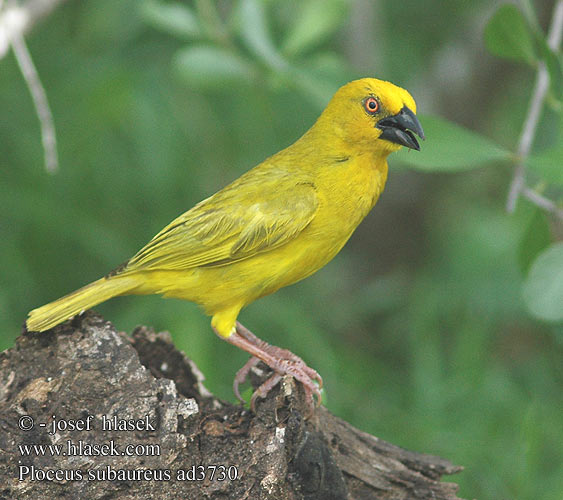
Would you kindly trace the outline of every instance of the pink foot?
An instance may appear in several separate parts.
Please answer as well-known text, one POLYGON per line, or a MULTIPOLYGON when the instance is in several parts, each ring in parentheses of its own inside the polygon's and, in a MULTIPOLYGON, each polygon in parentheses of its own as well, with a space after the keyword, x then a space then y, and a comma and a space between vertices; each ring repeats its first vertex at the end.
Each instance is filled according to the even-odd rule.
POLYGON ((273 370, 274 374, 263 383, 254 393, 251 398, 251 409, 255 409, 255 402, 258 397, 264 398, 272 388, 278 384, 284 375, 291 375, 302 384, 311 406, 311 413, 314 408, 316 399, 316 406, 320 405, 321 399, 322 378, 315 370, 307 366, 303 360, 288 350, 273 346, 258 338, 237 321, 236 332, 227 338, 221 337, 228 342, 250 353, 252 357, 248 361, 236 374, 233 384, 233 389, 237 398, 242 401, 239 390, 239 385, 245 382, 251 369, 262 361, 273 370))

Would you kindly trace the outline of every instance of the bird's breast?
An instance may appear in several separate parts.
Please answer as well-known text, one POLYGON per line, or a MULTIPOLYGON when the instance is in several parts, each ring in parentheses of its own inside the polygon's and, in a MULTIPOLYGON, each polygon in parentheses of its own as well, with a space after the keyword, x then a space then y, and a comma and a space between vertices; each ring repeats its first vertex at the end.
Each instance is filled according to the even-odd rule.
POLYGON ((321 239, 334 239, 345 238, 343 244, 373 207, 377 201, 384 188, 387 177, 387 163, 385 159, 378 160, 366 155, 350 159, 333 166, 324 169, 317 180, 317 193, 319 197, 319 208, 310 228, 311 232, 321 239))

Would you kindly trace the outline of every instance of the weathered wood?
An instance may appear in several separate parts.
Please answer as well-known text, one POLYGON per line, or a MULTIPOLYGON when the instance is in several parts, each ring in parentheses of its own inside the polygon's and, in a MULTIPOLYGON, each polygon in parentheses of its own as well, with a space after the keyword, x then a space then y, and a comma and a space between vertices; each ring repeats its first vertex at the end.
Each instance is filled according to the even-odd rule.
POLYGON ((141 326, 130 336, 116 332, 112 325, 92 312, 42 334, 23 333, 13 348, 0 354, 0 499, 64 498, 69 499, 277 499, 281 500, 402 499, 456 499, 457 485, 439 482, 440 476, 457 472, 461 469, 440 458, 407 451, 360 431, 320 407, 308 421, 302 418, 306 410, 301 389, 289 378, 258 404, 257 413, 219 400, 205 389, 201 373, 185 355, 175 349, 167 333, 156 333, 141 326), (133 425, 135 430, 102 429, 104 423, 133 425))

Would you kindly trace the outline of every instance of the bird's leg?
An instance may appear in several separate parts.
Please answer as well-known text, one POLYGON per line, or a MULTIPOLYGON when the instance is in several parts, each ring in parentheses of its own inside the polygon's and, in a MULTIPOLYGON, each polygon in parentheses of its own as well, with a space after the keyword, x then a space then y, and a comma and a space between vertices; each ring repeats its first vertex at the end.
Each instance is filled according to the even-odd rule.
MULTIPOLYGON (((270 344, 257 337, 241 323, 237 321, 236 326, 237 333, 255 345, 264 350, 276 358, 292 361, 299 365, 308 376, 319 384, 319 388, 323 388, 323 381, 319 374, 313 369, 307 366, 305 362, 299 357, 290 351, 270 344)), ((241 381, 242 384, 245 380, 247 375, 252 367, 256 365, 257 362, 251 364, 245 371, 246 365, 238 371, 242 373, 245 369, 244 377, 241 381)), ((252 359, 246 364, 250 364, 252 359)))
POLYGON ((258 338, 237 321, 235 332, 230 336, 223 339, 249 353, 252 357, 239 371, 235 377, 233 385, 234 391, 238 398, 242 400, 238 388, 239 384, 243 383, 251 369, 261 360, 272 369, 275 373, 256 390, 251 399, 251 408, 254 409, 256 397, 264 397, 281 379, 283 375, 291 375, 303 385, 307 397, 314 401, 315 395, 320 405, 321 395, 319 386, 322 387, 322 379, 316 371, 308 367, 302 359, 285 349, 270 345, 258 338), (314 381, 319 382, 318 387, 314 381))

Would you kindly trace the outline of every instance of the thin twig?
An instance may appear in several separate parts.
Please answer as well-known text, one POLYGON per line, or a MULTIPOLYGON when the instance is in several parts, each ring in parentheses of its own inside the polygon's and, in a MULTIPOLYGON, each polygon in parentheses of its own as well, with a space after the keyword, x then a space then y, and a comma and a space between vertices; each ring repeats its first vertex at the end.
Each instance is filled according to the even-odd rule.
MULTIPOLYGON (((549 85, 549 74, 545 64, 542 60, 538 66, 536 79, 526 118, 520 137, 517 149, 518 161, 515 166, 513 177, 508 193, 506 208, 509 213, 514 212, 518 198, 524 192, 531 192, 532 190, 525 186, 525 161, 530 152, 536 132, 544 101, 549 85)), ((548 36, 547 44, 553 51, 557 51, 560 44, 563 32, 563 0, 558 0, 554 9, 548 36)), ((537 204, 538 199, 548 200, 542 196, 534 197, 527 194, 526 198, 542 207, 555 213, 559 212, 546 208, 545 203, 537 204)))
POLYGON ((559 208, 554 201, 551 200, 538 193, 538 192, 526 186, 522 187, 522 195, 530 201, 539 207, 544 209, 552 213, 563 220, 563 209, 559 208))
POLYGON ((44 151, 45 165, 47 171, 54 174, 58 169, 58 160, 55 129, 52 115, 44 88, 34 65, 23 36, 12 34, 11 43, 17 61, 32 96, 40 124, 42 142, 44 151))
POLYGON ((52 173, 58 169, 58 161, 55 129, 52 115, 44 89, 24 39, 24 34, 40 19, 48 14, 60 3, 65 0, 31 0, 20 5, 14 1, 8 2, 4 7, 4 2, 0 0, 0 59, 4 56, 8 48, 12 47, 17 62, 31 94, 40 124, 46 170, 52 173))
POLYGON ((6 2, 6 6, 2 10, 2 3, 0 0, 0 59, 5 56, 10 45, 10 41, 14 33, 23 36, 41 19, 46 16, 56 7, 66 0, 29 0, 24 3, 6 2))

